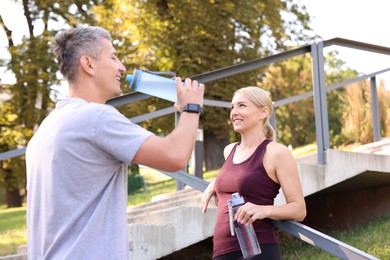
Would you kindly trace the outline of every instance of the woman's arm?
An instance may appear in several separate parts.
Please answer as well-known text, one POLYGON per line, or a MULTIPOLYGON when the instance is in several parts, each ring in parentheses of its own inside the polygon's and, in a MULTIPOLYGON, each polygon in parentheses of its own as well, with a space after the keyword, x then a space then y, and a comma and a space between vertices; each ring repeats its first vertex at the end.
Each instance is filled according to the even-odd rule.
MULTIPOLYGON (((214 196, 215 198, 215 202, 217 205, 218 199, 218 198, 216 195, 214 184, 215 183, 215 179, 211 181, 206 189, 203 194, 201 204, 202 202, 202 212, 206 214, 207 208, 211 198, 214 196)), ((232 148, 234 147, 235 143, 231 143, 224 148, 224 156, 225 160, 231 152, 232 148)))

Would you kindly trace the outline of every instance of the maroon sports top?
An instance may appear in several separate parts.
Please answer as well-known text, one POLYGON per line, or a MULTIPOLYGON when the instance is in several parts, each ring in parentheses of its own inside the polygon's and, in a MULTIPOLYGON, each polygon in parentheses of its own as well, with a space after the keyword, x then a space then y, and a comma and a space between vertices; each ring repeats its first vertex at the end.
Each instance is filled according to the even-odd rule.
MULTIPOLYGON (((216 223, 214 230, 213 245, 213 257, 240 250, 239 244, 236 236, 231 236, 230 232, 228 208, 227 203, 233 193, 239 192, 246 202, 250 202, 259 205, 274 205, 274 199, 280 190, 280 185, 270 178, 265 169, 263 163, 263 157, 267 146, 272 140, 265 139, 256 149, 251 156, 244 161, 237 164, 233 163, 233 158, 237 147, 240 143, 235 145, 223 165, 220 172, 215 181, 215 188, 218 198, 218 209, 216 223)), ((260 244, 273 244, 278 243, 273 227, 272 223, 270 219, 264 219, 262 220, 256 220, 253 225, 260 244)))

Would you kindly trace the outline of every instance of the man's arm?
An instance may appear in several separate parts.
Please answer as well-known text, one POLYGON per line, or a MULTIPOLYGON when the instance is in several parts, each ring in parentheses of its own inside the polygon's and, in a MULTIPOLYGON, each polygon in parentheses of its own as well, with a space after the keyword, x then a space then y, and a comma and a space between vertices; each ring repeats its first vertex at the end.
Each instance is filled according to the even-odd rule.
MULTIPOLYGON (((141 146, 133 159, 132 163, 139 164, 166 171, 176 171, 184 169, 189 159, 196 140, 197 132, 199 121, 199 113, 182 112, 177 127, 166 137, 151 136, 147 138, 141 146)), ((190 79, 186 79, 184 88, 180 78, 176 78, 176 86, 178 98, 175 104, 176 109, 181 112, 183 107, 187 104, 196 104, 203 105, 203 100, 204 88, 203 83, 199 85, 197 81, 191 81, 190 79)))

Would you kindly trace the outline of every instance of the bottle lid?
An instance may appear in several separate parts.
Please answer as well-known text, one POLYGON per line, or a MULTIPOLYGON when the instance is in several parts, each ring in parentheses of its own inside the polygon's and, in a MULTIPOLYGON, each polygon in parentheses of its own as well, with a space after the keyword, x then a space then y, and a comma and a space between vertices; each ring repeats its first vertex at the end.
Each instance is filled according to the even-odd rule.
POLYGON ((237 192, 238 193, 233 193, 232 195, 232 199, 231 199, 228 201, 232 207, 239 205, 246 203, 245 202, 242 196, 237 192))
POLYGON ((135 90, 139 89, 138 88, 139 82, 141 77, 141 73, 143 72, 142 68, 141 70, 134 70, 133 75, 127 74, 126 79, 126 81, 130 82, 130 89, 135 90))

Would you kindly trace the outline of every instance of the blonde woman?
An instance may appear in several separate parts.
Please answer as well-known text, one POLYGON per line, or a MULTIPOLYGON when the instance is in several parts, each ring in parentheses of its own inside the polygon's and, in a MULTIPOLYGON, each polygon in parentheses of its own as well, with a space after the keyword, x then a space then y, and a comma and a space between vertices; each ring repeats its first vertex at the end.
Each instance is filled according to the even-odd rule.
POLYGON ((254 259, 280 259, 281 256, 277 238, 274 232, 271 220, 289 220, 302 221, 306 215, 306 206, 295 160, 287 147, 275 141, 275 133, 269 122, 272 112, 272 101, 267 92, 258 87, 244 87, 234 93, 231 105, 230 119, 235 132, 240 134, 240 141, 226 146, 224 150, 225 163, 216 179, 210 183, 204 194, 202 201, 202 210, 205 214, 211 197, 215 196, 218 208, 217 218, 214 231, 213 246, 213 259, 217 260, 228 259, 240 259, 242 256, 237 238, 230 235, 229 219, 227 202, 233 193, 239 192, 244 199, 246 203, 241 206, 234 217, 240 224, 253 224, 262 252, 254 259), (274 206, 274 200, 281 187, 286 199, 286 205, 274 206))

